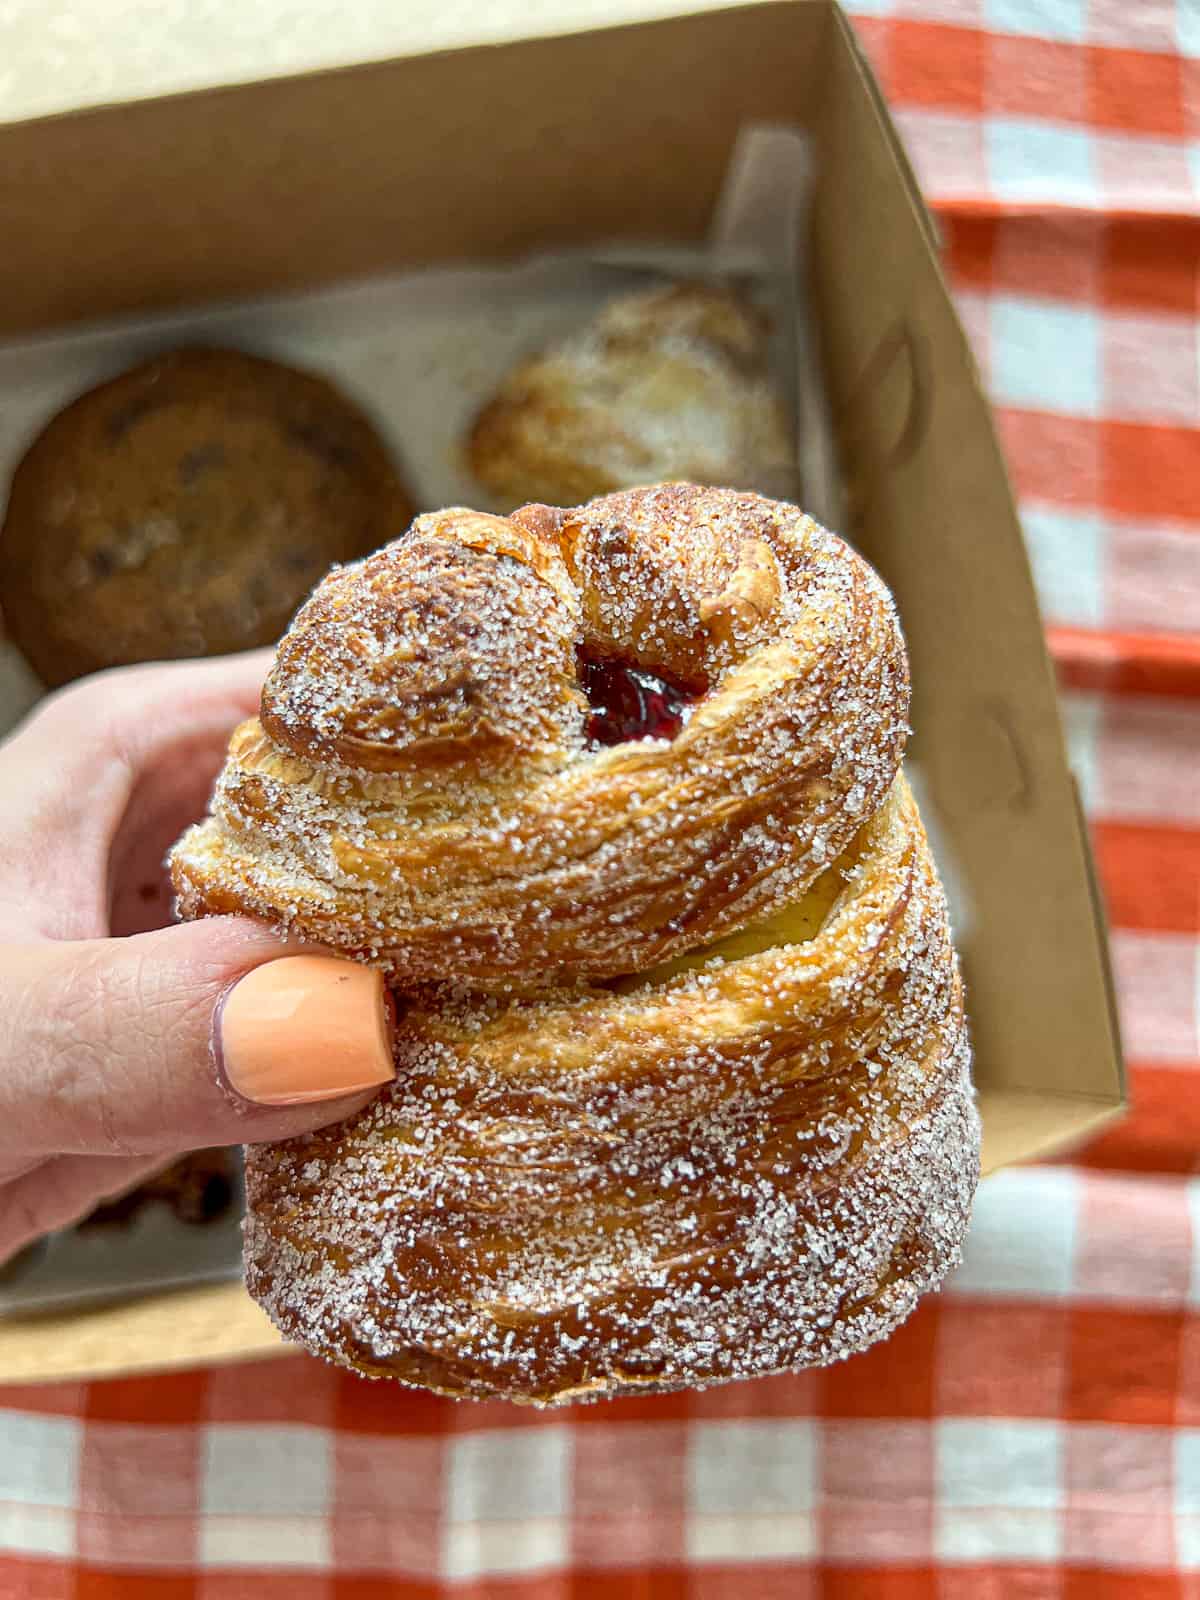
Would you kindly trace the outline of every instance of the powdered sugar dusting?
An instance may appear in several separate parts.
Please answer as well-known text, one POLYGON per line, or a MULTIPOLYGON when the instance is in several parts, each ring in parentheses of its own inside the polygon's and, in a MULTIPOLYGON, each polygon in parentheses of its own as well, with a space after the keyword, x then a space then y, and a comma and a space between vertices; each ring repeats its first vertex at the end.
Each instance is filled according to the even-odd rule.
POLYGON ((939 893, 907 794, 899 789, 865 845, 864 864, 816 942, 705 968, 661 989, 556 996, 514 1008, 445 994, 409 1013, 398 1036, 398 1082, 352 1125, 250 1154, 247 1259, 251 1286, 286 1332, 335 1359, 468 1395, 505 1394, 551 1403, 630 1385, 671 1387, 841 1359, 887 1333, 955 1262, 977 1174, 978 1140, 960 998, 939 893))
POLYGON ((457 531, 453 512, 408 551, 402 542, 320 590, 286 641, 263 714, 237 734, 209 821, 180 841, 172 864, 184 912, 246 909, 388 967, 399 1002, 396 1082, 353 1122, 248 1154, 248 1286, 285 1332, 332 1360, 449 1392, 553 1403, 640 1387, 670 1388, 840 1359, 889 1332, 955 1262, 978 1172, 978 1135, 959 982, 940 888, 899 762, 907 722, 907 665, 889 596, 861 559, 793 509, 751 496, 678 486, 619 495, 567 514, 535 507, 457 531), (570 659, 581 643, 698 687, 678 737, 589 750, 570 659))
POLYGON ((593 321, 549 350, 517 365, 475 424, 468 447, 476 476, 503 498, 566 500, 661 480, 682 479, 791 495, 795 494, 795 455, 787 413, 769 373, 767 320, 732 291, 706 284, 672 284, 613 299, 593 321))
POLYGON ((248 907, 292 931, 378 957, 402 984, 436 981, 450 969, 471 985, 519 987, 641 971, 780 908, 805 890, 880 803, 896 772, 907 726, 908 674, 894 609, 877 576, 843 544, 793 508, 760 497, 677 486, 610 497, 565 516, 530 508, 512 518, 469 521, 466 546, 455 546, 453 513, 437 546, 416 534, 323 585, 286 638, 263 704, 266 734, 252 725, 237 738, 216 794, 213 820, 182 840, 173 860, 183 910, 206 903, 234 878, 248 907), (674 741, 644 740, 597 752, 583 746, 584 710, 572 661, 578 643, 705 689, 674 741))

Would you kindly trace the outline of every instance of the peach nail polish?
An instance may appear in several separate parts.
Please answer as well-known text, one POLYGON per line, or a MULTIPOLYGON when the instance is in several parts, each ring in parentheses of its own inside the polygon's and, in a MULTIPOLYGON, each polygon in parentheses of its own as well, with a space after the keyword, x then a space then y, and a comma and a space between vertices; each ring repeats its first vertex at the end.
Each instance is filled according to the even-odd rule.
POLYGON ((284 1105, 331 1099, 384 1084, 394 1077, 390 1037, 390 1009, 380 971, 335 957, 301 955, 281 958, 252 970, 227 993, 218 1017, 220 1062, 230 1087, 245 1099, 264 1105, 284 1105))

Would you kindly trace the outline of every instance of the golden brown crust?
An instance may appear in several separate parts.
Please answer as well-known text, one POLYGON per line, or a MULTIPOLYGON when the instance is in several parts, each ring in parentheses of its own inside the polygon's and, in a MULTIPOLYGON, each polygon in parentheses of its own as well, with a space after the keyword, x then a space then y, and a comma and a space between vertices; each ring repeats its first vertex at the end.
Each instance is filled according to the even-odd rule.
POLYGON ((531 500, 570 504, 626 487, 676 479, 751 489, 790 498, 797 496, 795 450, 786 410, 768 372, 768 320, 733 291, 699 283, 679 283, 628 295, 610 302, 589 326, 515 367, 475 421, 466 446, 472 470, 506 508, 531 500))
POLYGON ((194 349, 159 356, 82 396, 51 421, 16 468, 0 545, 0 592, 10 633, 44 681, 53 685, 104 667, 139 661, 223 653, 274 642, 312 586, 333 563, 356 558, 404 530, 413 508, 381 441, 366 418, 330 384, 310 374, 236 352, 194 349))
POLYGON ((978 1169, 978 1138, 960 986, 940 887, 899 761, 907 724, 907 667, 891 601, 874 573, 842 543, 790 507, 730 491, 675 485, 613 496, 567 512, 533 505, 505 520, 457 510, 418 520, 409 539, 328 580, 295 620, 255 718, 236 733, 210 818, 180 840, 171 868, 184 915, 243 910, 387 965, 399 1002, 396 1083, 350 1123, 248 1155, 247 1283, 285 1333, 342 1365, 451 1393, 549 1404, 645 1388, 674 1388, 838 1359, 888 1333, 956 1260, 978 1169), (699 696, 677 738, 590 748, 573 654, 581 644, 693 685, 699 696))
POLYGON ((418 519, 410 536, 323 584, 284 639, 257 719, 237 731, 209 821, 187 836, 174 855, 174 879, 184 915, 237 902, 289 931, 369 955, 389 967, 399 986, 439 980, 451 958, 457 978, 479 986, 544 984, 644 970, 770 912, 802 893, 881 803, 897 770, 906 729, 908 683, 903 644, 887 590, 861 558, 794 508, 747 494, 677 485, 610 496, 568 514, 528 507, 508 522, 460 510, 418 519), (584 703, 574 676, 575 645, 625 657, 679 681, 709 685, 677 739, 585 749, 584 703))
POLYGON ((977 1136, 959 988, 938 885, 904 779, 868 829, 853 876, 817 938, 619 993, 579 991, 502 1009, 477 1001, 415 1003, 399 1026, 396 1084, 354 1122, 248 1154, 247 1283, 284 1332, 346 1366, 455 1394, 551 1403, 642 1388, 673 1389, 836 1360, 887 1334, 956 1260, 977 1173, 977 1136))

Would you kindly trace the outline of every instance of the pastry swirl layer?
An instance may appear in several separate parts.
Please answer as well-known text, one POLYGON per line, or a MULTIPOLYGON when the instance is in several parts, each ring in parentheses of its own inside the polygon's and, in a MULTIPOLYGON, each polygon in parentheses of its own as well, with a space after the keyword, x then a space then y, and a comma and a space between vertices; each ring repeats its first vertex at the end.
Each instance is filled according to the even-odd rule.
POLYGON ((236 732, 210 816, 177 845, 171 866, 184 915, 244 911, 386 967, 397 1002, 396 1081, 352 1121, 248 1155, 247 1285, 287 1335, 353 1369, 457 1394, 551 1403, 647 1388, 675 1388, 837 1360, 886 1335, 956 1261, 978 1172, 978 1138, 960 981, 941 888, 901 765, 909 687, 903 643, 887 589, 855 553, 792 507, 747 494, 674 485, 610 496, 573 511, 527 506, 506 520, 457 509, 418 519, 405 539, 325 580, 282 641, 259 715, 236 732), (686 687, 693 698, 677 737, 590 747, 579 652, 625 661, 686 687))

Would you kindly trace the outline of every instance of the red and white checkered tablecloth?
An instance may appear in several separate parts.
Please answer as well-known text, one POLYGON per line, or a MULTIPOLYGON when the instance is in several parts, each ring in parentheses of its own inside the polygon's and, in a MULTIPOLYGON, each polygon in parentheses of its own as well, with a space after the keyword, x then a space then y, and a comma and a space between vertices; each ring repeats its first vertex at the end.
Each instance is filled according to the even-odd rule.
POLYGON ((157 1378, 0 1390, 0 1600, 611 1600, 1010 1600, 1200 1600, 1200 157, 1200 0, 858 0, 852 9, 944 229, 951 280, 997 405, 1064 690, 1065 711, 1110 904, 1135 1109, 1072 1161, 1003 1172, 982 1185, 964 1267, 888 1344, 831 1371, 548 1415, 448 1402, 354 1379, 303 1358, 157 1378))

